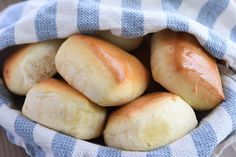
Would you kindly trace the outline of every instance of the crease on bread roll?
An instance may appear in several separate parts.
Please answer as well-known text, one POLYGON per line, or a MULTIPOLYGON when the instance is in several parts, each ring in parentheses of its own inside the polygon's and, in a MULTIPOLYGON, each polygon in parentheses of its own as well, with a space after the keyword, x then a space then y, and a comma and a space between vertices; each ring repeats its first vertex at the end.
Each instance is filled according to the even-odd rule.
POLYGON ((14 93, 20 95, 26 95, 27 92, 37 83, 44 79, 46 79, 52 76, 57 73, 55 65, 55 56, 57 52, 63 41, 64 40, 50 40, 52 41, 47 41, 36 43, 25 45, 16 50, 17 51, 10 56, 9 56, 5 62, 3 68, 3 74, 4 80, 9 90, 14 93))
POLYGON ((112 43, 112 44, 116 45, 124 50, 129 52, 134 50, 138 48, 141 44, 143 40, 143 37, 134 38, 132 39, 128 39, 113 35, 110 30, 107 30, 103 31, 97 31, 95 34, 95 36, 105 40, 112 43))
POLYGON ((194 109, 199 110, 206 110, 214 108, 217 105, 224 99, 220 75, 218 69, 215 59, 208 54, 202 47, 198 42, 195 37, 189 34, 185 33, 180 33, 174 32, 170 30, 164 30, 155 34, 152 39, 151 50, 151 61, 152 73, 154 80, 159 83, 168 90, 180 96, 191 105, 194 109))
POLYGON ((53 129, 64 133, 77 138, 82 139, 90 139, 98 137, 101 133, 103 128, 106 117, 106 111, 103 107, 98 106, 89 100, 78 91, 71 87, 65 82, 50 78, 41 82, 35 86, 27 93, 25 101, 23 107, 22 111, 24 115, 30 119, 46 126, 53 129))
POLYGON ((112 113, 109 117, 104 132, 104 138, 106 145, 117 148, 134 151, 143 151, 152 150, 159 147, 163 146, 172 142, 183 136, 196 127, 198 123, 194 112, 192 108, 182 99, 179 96, 169 93, 162 92, 164 93, 154 93, 142 96, 129 104, 120 108, 112 113))
POLYGON ((86 96, 92 101, 102 106, 115 106, 122 105, 133 100, 142 94, 145 90, 148 84, 148 74, 145 68, 138 59, 131 55, 127 53, 118 47, 111 44, 105 41, 91 37, 83 35, 75 35, 68 38, 62 45, 58 51, 55 59, 56 67, 60 75, 73 87, 78 90, 86 96))

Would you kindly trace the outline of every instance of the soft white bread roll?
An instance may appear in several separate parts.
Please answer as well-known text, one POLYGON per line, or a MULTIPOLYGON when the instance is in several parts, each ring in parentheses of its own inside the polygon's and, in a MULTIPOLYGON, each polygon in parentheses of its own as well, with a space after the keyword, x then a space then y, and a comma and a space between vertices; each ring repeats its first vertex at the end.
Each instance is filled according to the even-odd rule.
POLYGON ((141 151, 151 150, 162 146, 174 141, 183 136, 196 127, 198 123, 194 112, 190 106, 182 99, 178 96, 168 93, 153 93, 141 97, 131 103, 127 105, 122 107, 116 111, 112 113, 108 119, 108 121, 104 131, 104 138, 106 145, 113 147, 122 149, 126 150, 141 151))
POLYGON ((78 90, 86 96, 92 101, 102 106, 115 106, 124 104, 133 100, 142 94, 145 90, 148 84, 148 76, 147 72, 145 68, 138 59, 122 50, 122 49, 107 42, 96 38, 83 35, 75 35, 68 38, 62 45, 58 51, 55 59, 56 67, 61 76, 72 86, 78 90))
POLYGON ((116 45, 124 50, 129 52, 134 50, 140 46, 143 40, 143 37, 136 38, 130 39, 128 39, 120 37, 114 35, 108 30, 104 31, 100 31, 96 32, 95 36, 96 36, 110 42, 115 45, 116 45))
POLYGON ((106 116, 106 111, 103 107, 98 106, 89 100, 78 91, 69 86, 67 83, 54 79, 50 78, 41 82, 35 86, 27 93, 25 101, 23 107, 22 111, 24 115, 30 119, 46 126, 53 129, 64 133, 80 139, 90 139, 98 137, 101 133, 103 128, 106 116))
POLYGON ((151 47, 151 63, 152 73, 154 80, 158 82, 167 89, 172 92, 180 96, 191 105, 194 109, 199 110, 207 110, 213 108, 221 102, 224 98, 221 81, 217 65, 215 60, 203 49, 194 36, 186 33, 180 33, 174 32, 170 30, 165 30, 155 34, 153 37, 151 47))
POLYGON ((62 40, 50 40, 52 41, 48 41, 36 43, 25 45, 18 49, 16 51, 13 55, 9 56, 4 64, 3 71, 3 76, 6 84, 9 90, 15 94, 24 95, 37 83, 44 79, 48 78, 56 74, 55 60, 55 56, 58 50, 62 43, 62 40))

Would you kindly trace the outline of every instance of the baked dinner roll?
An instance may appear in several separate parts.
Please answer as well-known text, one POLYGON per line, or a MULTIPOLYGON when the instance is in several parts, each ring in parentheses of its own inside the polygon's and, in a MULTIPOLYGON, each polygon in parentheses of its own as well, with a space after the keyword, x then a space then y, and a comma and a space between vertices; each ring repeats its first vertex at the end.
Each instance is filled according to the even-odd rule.
POLYGON ((151 150, 155 148, 160 147, 174 141, 183 136, 196 127, 198 123, 194 112, 190 106, 183 100, 178 96, 173 94, 162 92, 164 93, 154 93, 146 95, 141 97, 129 104, 112 113, 108 119, 108 121, 104 131, 104 138, 106 145, 113 147, 122 149, 126 150, 141 151, 151 150))
POLYGON ((155 34, 153 37, 151 47, 151 63, 152 73, 154 80, 158 82, 167 89, 172 92, 180 96, 187 102, 196 110, 207 110, 213 108, 221 102, 224 98, 221 81, 217 65, 215 59, 213 58, 203 49, 194 36, 186 33, 179 33, 168 30, 164 30, 155 34))
POLYGON ((56 67, 61 76, 73 87, 78 90, 86 96, 92 101, 102 106, 116 106, 124 104, 133 100, 142 94, 146 88, 148 83, 148 75, 144 66, 140 62, 140 61, 133 56, 127 53, 118 47, 111 44, 105 41, 91 37, 83 35, 75 35, 68 38, 62 45, 58 51, 55 59, 56 67))
POLYGON ((96 36, 105 40, 112 43, 112 44, 116 45, 124 50, 129 52, 134 50, 140 46, 143 40, 143 37, 136 38, 130 39, 128 39, 120 37, 114 35, 108 30, 104 31, 99 31, 95 33, 95 37, 96 36))
POLYGON ((98 137, 101 133, 103 128, 106 116, 106 110, 90 101, 78 91, 74 89, 64 82, 54 79, 50 78, 41 82, 35 86, 27 93, 25 101, 23 107, 22 111, 24 115, 30 119, 46 126, 50 128, 80 139, 90 139, 98 137))
POLYGON ((55 66, 55 56, 59 48, 62 43, 62 40, 50 40, 52 41, 48 41, 36 43, 25 45, 16 50, 16 52, 7 59, 4 65, 3 70, 3 76, 6 84, 9 90, 14 93, 20 95, 26 95, 27 92, 37 83, 44 79, 48 78, 52 76, 57 73, 55 66))

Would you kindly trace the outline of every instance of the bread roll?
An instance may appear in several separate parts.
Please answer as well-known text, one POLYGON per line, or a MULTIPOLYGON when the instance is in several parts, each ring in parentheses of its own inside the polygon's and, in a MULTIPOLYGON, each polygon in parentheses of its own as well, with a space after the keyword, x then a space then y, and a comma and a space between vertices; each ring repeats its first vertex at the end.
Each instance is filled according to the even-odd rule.
POLYGON ((53 129, 64 133, 80 139, 90 139, 98 137, 100 135, 103 128, 106 116, 106 110, 103 108, 98 106, 90 101, 78 91, 74 89, 64 82, 54 79, 48 79, 41 82, 35 86, 27 93, 25 101, 23 107, 22 111, 24 115, 30 119, 46 126, 53 129))
POLYGON ((96 32, 95 36, 96 36, 105 40, 115 45, 116 45, 124 50, 129 52, 134 50, 140 46, 143 40, 143 37, 136 38, 130 39, 128 39, 120 37, 114 35, 108 30, 104 31, 100 31, 96 32))
POLYGON ((7 59, 4 65, 3 70, 3 76, 6 84, 9 90, 14 93, 20 95, 26 95, 26 94, 34 85, 42 80, 50 77, 56 74, 55 61, 55 56, 62 42, 62 40, 50 40, 52 41, 48 41, 31 44, 26 45, 16 50, 16 52, 7 59))
POLYGON ((197 126, 197 120, 194 112, 190 106, 183 100, 178 96, 168 93, 151 93, 153 94, 146 95, 139 98, 133 102, 127 105, 122 107, 118 110, 112 113, 108 119, 107 124, 105 128, 104 135, 105 143, 109 146, 126 150, 141 151, 151 150, 162 146, 174 141, 188 133, 191 130, 197 126))
POLYGON ((191 105, 194 109, 199 110, 206 110, 214 108, 217 105, 224 99, 220 76, 216 62, 201 46, 197 41, 195 37, 189 34, 185 33, 177 33, 169 30, 165 30, 155 34, 152 39, 151 52, 151 63, 152 73, 154 80, 158 82, 170 91, 180 96, 191 105))
POLYGON ((146 70, 139 60, 133 56, 127 53, 121 49, 105 41, 91 37, 83 35, 75 35, 68 38, 62 45, 58 51, 55 61, 57 70, 60 74, 69 84, 89 98, 92 101, 102 106, 116 106, 124 104, 133 100, 142 94, 146 88, 148 83, 148 76, 146 70))

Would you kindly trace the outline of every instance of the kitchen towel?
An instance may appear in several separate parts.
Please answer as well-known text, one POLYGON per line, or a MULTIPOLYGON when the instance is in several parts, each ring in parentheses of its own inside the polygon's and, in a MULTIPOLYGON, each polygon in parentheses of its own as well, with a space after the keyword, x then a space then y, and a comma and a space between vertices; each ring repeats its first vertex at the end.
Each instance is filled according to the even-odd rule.
POLYGON ((20 111, 14 109, 14 102, 10 94, 6 89, 2 80, 0 82, 0 125, 7 131, 7 135, 10 141, 25 148, 29 155, 37 157, 78 157, 76 156, 100 157, 206 157, 210 156, 215 149, 216 154, 221 152, 217 146, 225 143, 235 135, 236 123, 236 79, 234 70, 236 70, 236 3, 232 0, 203 0, 199 1, 193 0, 88 0, 31 0, 18 3, 7 8, 0 13, 0 56, 9 52, 5 48, 17 45, 58 38, 65 38, 76 33, 92 33, 97 30, 110 30, 113 34, 127 38, 132 38, 141 36, 168 28, 180 32, 187 32, 194 35, 203 47, 212 55, 217 58, 226 62, 226 66, 219 66, 221 74, 226 100, 208 114, 205 118, 200 121, 198 127, 182 138, 170 144, 152 151, 138 152, 124 151, 95 144, 85 141, 76 139, 47 128, 28 119, 22 115, 20 111))

